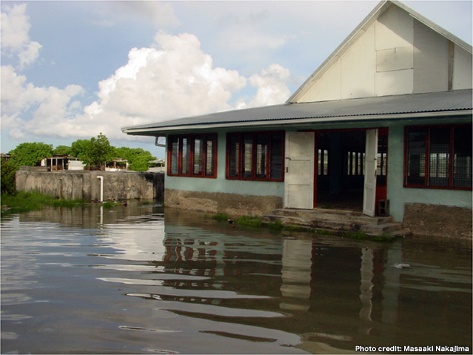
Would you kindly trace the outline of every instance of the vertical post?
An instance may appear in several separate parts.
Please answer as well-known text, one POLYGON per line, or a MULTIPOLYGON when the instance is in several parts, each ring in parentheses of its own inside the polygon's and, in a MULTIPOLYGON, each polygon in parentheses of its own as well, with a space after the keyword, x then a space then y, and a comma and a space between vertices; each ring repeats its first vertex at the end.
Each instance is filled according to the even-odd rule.
POLYGON ((100 197, 99 202, 103 202, 103 176, 97 176, 97 177, 100 181, 100 197))

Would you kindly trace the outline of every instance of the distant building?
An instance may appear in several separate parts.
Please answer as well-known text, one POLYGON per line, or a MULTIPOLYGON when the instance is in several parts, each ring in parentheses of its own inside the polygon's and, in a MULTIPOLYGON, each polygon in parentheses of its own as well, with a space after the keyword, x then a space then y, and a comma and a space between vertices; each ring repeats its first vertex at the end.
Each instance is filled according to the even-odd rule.
POLYGON ((148 172, 163 173, 165 172, 165 161, 162 159, 158 159, 150 161, 149 160, 148 167, 148 172))
POLYGON ((118 158, 106 163, 105 166, 105 171, 127 171, 129 166, 128 162, 127 160, 118 158))
POLYGON ((11 158, 10 154, 0 153, 0 159, 2 162, 6 162, 11 158))
POLYGON ((49 171, 77 170, 84 170, 84 164, 77 158, 66 155, 54 155, 54 156, 42 159, 40 165, 43 167, 47 167, 49 171))

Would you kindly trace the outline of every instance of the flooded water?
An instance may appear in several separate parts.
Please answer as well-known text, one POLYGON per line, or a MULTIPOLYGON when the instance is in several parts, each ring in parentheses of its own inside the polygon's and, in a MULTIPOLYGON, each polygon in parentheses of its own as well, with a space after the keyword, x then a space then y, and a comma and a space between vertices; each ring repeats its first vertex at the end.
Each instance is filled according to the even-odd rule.
POLYGON ((456 346, 472 348, 472 291, 471 246, 462 244, 411 238, 387 244, 297 233, 288 234, 272 233, 263 229, 245 229, 214 221, 204 216, 168 211, 152 205, 131 205, 105 210, 95 206, 72 209, 50 209, 2 219, 1 257, 2 353, 303 353, 408 352, 407 346, 432 346, 432 352, 441 352, 434 346, 456 346))

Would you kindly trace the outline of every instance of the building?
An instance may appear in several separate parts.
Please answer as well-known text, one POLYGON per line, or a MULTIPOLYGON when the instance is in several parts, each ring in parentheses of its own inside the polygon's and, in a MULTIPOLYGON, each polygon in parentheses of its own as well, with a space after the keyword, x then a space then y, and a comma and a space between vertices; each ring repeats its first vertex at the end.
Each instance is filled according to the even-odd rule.
POLYGON ((409 207, 421 213, 430 207, 429 213, 441 213, 457 207, 472 217, 472 47, 401 3, 387 0, 380 3, 288 100, 285 104, 210 114, 122 128, 123 133, 132 135, 155 136, 157 143, 166 139, 167 165, 165 188, 165 205, 176 207, 234 214, 260 215, 282 207, 300 209, 331 207, 358 209, 367 215, 390 214, 395 221, 402 222, 409 207))
POLYGON ((128 161, 129 160, 118 158, 113 160, 105 163, 105 171, 115 171, 113 172, 120 171, 127 171, 129 166, 128 161))
POLYGON ((77 170, 84 170, 84 164, 76 158, 66 155, 54 155, 54 156, 42 159, 40 163, 41 167, 47 167, 49 171, 77 170))
POLYGON ((148 172, 163 173, 165 173, 165 161, 162 159, 158 159, 160 158, 153 160, 148 162, 148 172))

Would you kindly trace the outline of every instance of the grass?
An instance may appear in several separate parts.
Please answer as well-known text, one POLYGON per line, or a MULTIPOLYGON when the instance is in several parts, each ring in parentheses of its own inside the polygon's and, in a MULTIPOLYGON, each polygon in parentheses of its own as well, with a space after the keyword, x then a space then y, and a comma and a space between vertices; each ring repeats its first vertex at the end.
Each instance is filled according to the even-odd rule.
POLYGON ((120 205, 120 203, 116 202, 104 201, 106 202, 102 202, 102 206, 105 208, 112 208, 120 205))
POLYGON ((220 222, 225 221, 225 222, 228 221, 229 217, 227 214, 221 213, 219 213, 212 216, 212 218, 213 220, 220 221, 220 222))
POLYGON ((71 200, 58 199, 51 196, 42 194, 36 191, 24 192, 26 191, 17 191, 14 195, 8 194, 1 194, 1 202, 2 206, 1 213, 2 215, 16 213, 21 213, 36 210, 41 210, 44 206, 63 207, 70 208, 83 205, 85 201, 77 199, 71 200))

